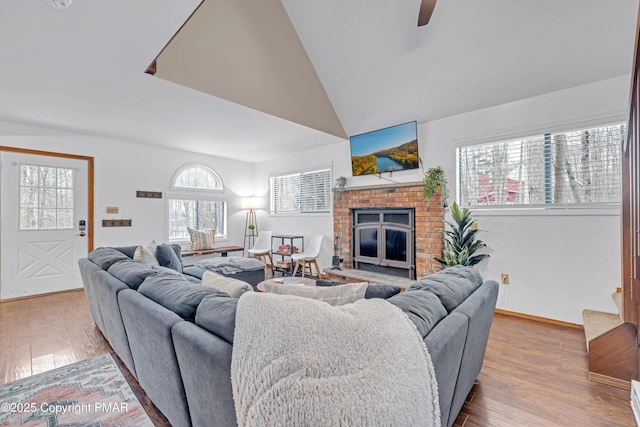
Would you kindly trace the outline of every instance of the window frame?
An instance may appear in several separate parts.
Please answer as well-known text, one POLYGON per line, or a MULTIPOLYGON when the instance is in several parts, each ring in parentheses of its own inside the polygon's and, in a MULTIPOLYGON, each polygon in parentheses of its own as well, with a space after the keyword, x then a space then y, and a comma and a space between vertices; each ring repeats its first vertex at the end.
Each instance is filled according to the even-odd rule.
MULTIPOLYGON (((456 199, 460 202, 462 194, 462 174, 459 151, 461 148, 492 144, 496 144, 542 137, 549 135, 565 134, 597 128, 620 126, 626 126, 626 121, 618 115, 614 114, 610 116, 584 120, 569 124, 558 124, 531 129, 524 132, 515 132, 499 134, 459 142, 455 144, 454 160, 455 180, 456 184, 455 193, 456 199)), ((508 214, 513 215, 614 215, 619 214, 620 202, 555 203, 509 204, 495 205, 473 205, 465 204, 464 206, 480 215, 497 216, 508 214)), ((622 198, 622 188, 620 188, 620 198, 622 198)), ((629 130, 625 127, 625 134, 629 130)))
POLYGON ((197 200, 209 202, 219 202, 223 203, 224 219, 222 227, 224 233, 215 235, 216 241, 224 241, 228 239, 228 211, 229 205, 224 182, 219 174, 213 168, 201 163, 190 163, 181 167, 173 174, 170 187, 171 191, 166 194, 165 201, 165 226, 166 240, 172 243, 186 243, 190 242, 190 237, 170 238, 170 214, 169 212, 171 200, 197 200), (175 183, 179 175, 186 170, 193 167, 199 167, 204 168, 212 174, 222 188, 208 189, 176 186, 175 183))
MULTIPOLYGON (((331 183, 332 183, 333 171, 331 165, 322 165, 303 169, 273 172, 269 176, 269 180, 268 184, 269 190, 269 203, 268 212, 270 216, 303 216, 307 217, 316 216, 327 216, 332 215, 333 205, 333 193, 331 183), (325 171, 329 173, 328 182, 327 182, 329 194, 327 210, 309 211, 294 211, 278 212, 273 210, 273 202, 274 198, 273 187, 273 179, 280 178, 288 176, 309 174, 315 172, 323 172, 325 171)), ((300 208, 301 203, 299 203, 300 208)))

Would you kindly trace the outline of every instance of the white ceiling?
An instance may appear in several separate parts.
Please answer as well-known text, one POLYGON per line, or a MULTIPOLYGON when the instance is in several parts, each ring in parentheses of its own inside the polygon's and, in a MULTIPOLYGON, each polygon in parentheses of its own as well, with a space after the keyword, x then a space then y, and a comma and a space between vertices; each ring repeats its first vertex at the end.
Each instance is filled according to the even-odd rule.
POLYGON ((428 26, 418 28, 416 24, 420 0, 389 1, 385 0, 282 0, 331 100, 347 134, 352 135, 388 125, 414 120, 423 122, 631 73, 638 0, 547 0, 525 1, 501 0, 439 0, 428 26))
MULTIPOLYGON (((532 2, 505 0, 439 0, 428 27, 416 27, 419 0, 282 0, 307 52, 348 135, 412 120, 426 121, 630 73, 638 0, 539 0, 532 2)), ((144 74, 144 70, 194 9, 199 0, 76 0, 67 11, 49 7, 45 0, 2 0, 0 7, 0 120, 145 143, 258 162, 303 147, 309 148, 335 143, 339 138, 144 74)))

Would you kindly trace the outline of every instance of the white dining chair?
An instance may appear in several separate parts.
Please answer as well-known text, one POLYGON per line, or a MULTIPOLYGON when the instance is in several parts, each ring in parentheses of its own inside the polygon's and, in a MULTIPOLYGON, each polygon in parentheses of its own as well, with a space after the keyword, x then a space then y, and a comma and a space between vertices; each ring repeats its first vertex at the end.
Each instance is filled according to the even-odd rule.
POLYGON ((272 248, 272 231, 260 231, 256 240, 252 248, 248 250, 248 253, 251 257, 259 259, 265 263, 265 278, 266 276, 266 269, 268 268, 273 269, 273 264, 271 256, 272 248))
POLYGON ((324 236, 322 235, 317 235, 312 237, 309 245, 302 253, 296 254, 292 254, 291 258, 296 264, 292 275, 295 277, 300 266, 302 265, 301 275, 304 277, 306 268, 309 268, 309 275, 312 276, 312 266, 315 266, 317 277, 322 279, 322 274, 317 263, 317 259, 320 253, 321 248, 324 236))

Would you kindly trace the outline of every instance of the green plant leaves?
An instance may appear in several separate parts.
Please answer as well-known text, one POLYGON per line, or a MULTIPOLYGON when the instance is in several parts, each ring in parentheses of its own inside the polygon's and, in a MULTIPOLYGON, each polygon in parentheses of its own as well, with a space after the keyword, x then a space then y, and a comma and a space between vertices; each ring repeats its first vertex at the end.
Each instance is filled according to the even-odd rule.
POLYGON ((444 171, 440 166, 430 168, 426 173, 423 180, 424 190, 423 196, 424 200, 429 201, 434 197, 437 192, 441 192, 443 201, 448 197, 447 180, 444 171))
POLYGON ((440 230, 445 236, 443 255, 442 259, 435 259, 440 263, 447 266, 459 265, 472 266, 477 264, 483 259, 490 256, 487 254, 476 254, 476 252, 487 246, 483 241, 477 238, 477 234, 480 230, 475 227, 475 221, 471 217, 469 208, 461 208, 455 201, 450 208, 450 211, 453 222, 445 220, 445 229, 440 230))

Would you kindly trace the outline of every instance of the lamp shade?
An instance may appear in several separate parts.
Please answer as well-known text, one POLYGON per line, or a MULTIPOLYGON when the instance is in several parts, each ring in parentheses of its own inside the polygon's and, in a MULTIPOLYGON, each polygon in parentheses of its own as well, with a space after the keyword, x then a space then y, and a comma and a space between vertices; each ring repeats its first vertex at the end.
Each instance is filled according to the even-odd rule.
POLYGON ((245 197, 241 198, 241 209, 251 210, 254 209, 260 209, 262 205, 261 203, 261 199, 258 197, 245 197))

